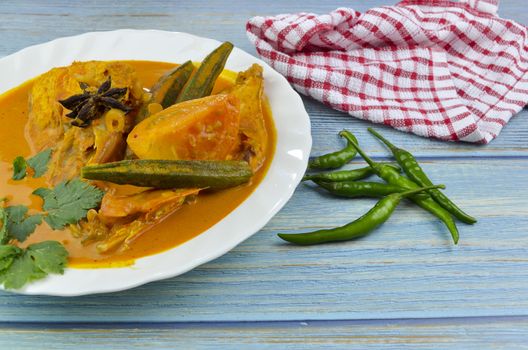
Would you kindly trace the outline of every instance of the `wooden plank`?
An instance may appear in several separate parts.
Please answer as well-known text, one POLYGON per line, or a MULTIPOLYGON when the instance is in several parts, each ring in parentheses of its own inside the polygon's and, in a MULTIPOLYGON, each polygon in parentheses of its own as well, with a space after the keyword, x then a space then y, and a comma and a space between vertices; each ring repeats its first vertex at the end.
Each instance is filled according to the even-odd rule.
POLYGON ((291 201, 263 230, 224 256, 180 277, 154 283, 121 293, 66 299, 47 297, 26 297, 0 293, 0 321, 229 321, 335 319, 362 319, 506 315, 528 315, 528 237, 526 233, 528 219, 526 202, 528 163, 525 159, 461 159, 455 162, 443 159, 431 159, 423 164, 434 180, 447 184, 446 193, 470 213, 480 218, 475 226, 459 225, 462 239, 458 247, 453 246, 444 227, 430 215, 404 202, 389 222, 371 235, 359 241, 308 247, 295 247, 282 242, 274 235, 279 231, 294 232, 341 225, 358 217, 375 203, 370 199, 354 200, 333 198, 304 185, 300 186, 291 201))
POLYGON ((250 17, 258 15, 272 15, 282 13, 293 13, 303 11, 318 13, 325 13, 340 7, 351 6, 362 11, 374 6, 386 5, 388 0, 372 0, 367 4, 357 1, 353 4, 345 0, 319 1, 315 0, 274 2, 272 6, 265 2, 234 0, 228 2, 219 0, 185 2, 175 1, 169 2, 161 0, 145 1, 110 2, 103 0, 84 2, 81 7, 66 0, 51 0, 36 6, 33 0, 3 0, 0 5, 0 15, 3 19, 0 28, 7 39, 0 42, 0 55, 11 53, 24 47, 67 35, 72 35, 95 30, 108 30, 124 28, 147 29, 157 29, 188 32, 221 40, 230 40, 243 49, 253 50, 245 34, 245 23, 250 17))
POLYGON ((175 349, 180 348, 193 349, 364 349, 368 346, 378 349, 444 349, 453 348, 469 350, 500 349, 527 349, 528 318, 509 318, 479 319, 403 320, 309 322, 214 323, 176 324, 134 324, 92 325, 88 324, 28 325, 10 324, 0 328, 0 349, 35 349, 35 344, 44 349, 70 349, 74 343, 77 350, 106 348, 131 350, 136 349, 175 349))
MULTIPOLYGON (((352 7, 360 11, 373 7, 391 4, 386 0, 372 0, 365 2, 307 0, 302 2, 294 1, 285 1, 271 5, 265 2, 250 2, 238 0, 227 3, 221 0, 195 1, 189 4, 159 0, 151 1, 114 2, 102 1, 85 2, 82 7, 72 6, 67 1, 52 0, 35 7, 34 1, 23 0, 21 1, 1 1, 0 6, 0 30, 7 39, 0 42, 0 56, 10 54, 27 46, 47 41, 59 37, 72 35, 90 31, 109 30, 132 27, 138 29, 158 29, 189 32, 198 35, 223 40, 229 40, 239 47, 251 53, 256 54, 245 34, 245 23, 251 16, 303 11, 318 13, 325 13, 339 7, 352 7)), ((432 141, 386 128, 391 139, 419 155, 458 156, 500 156, 525 155, 528 150, 528 143, 521 141, 528 139, 528 111, 523 111, 508 124, 498 139, 487 146, 480 146, 432 141)), ((384 150, 372 137, 362 137, 366 132, 366 127, 372 125, 331 109, 305 97, 305 105, 311 117, 314 137, 314 154, 318 154, 331 150, 338 145, 336 133, 343 128, 349 128, 358 133, 365 146, 373 152, 383 154, 384 150)), ((507 18, 512 18, 522 23, 528 23, 528 13, 523 9, 520 1, 503 1, 501 3, 501 15, 507 18)))
POLYGON ((362 145, 372 154, 380 156, 388 154, 382 144, 372 137, 366 129, 372 127, 379 131, 395 144, 410 151, 417 156, 449 157, 453 158, 462 157, 473 157, 528 156, 528 142, 522 142, 528 139, 528 110, 524 109, 510 120, 504 128, 498 138, 487 145, 478 145, 466 143, 456 143, 427 139, 411 134, 398 131, 394 129, 354 118, 347 114, 333 110, 311 98, 303 97, 303 101, 311 119, 313 143, 312 154, 317 155, 333 151, 345 143, 336 135, 340 130, 345 129, 353 131, 362 145))

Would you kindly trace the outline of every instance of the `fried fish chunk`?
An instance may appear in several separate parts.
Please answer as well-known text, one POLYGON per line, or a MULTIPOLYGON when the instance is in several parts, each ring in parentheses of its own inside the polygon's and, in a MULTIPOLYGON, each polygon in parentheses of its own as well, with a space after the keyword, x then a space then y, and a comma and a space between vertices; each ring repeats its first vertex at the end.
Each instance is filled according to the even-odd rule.
MULTIPOLYGON (((134 68, 123 62, 112 62, 90 61, 88 62, 75 62, 67 67, 54 68, 36 79, 30 92, 29 101, 29 113, 25 131, 33 153, 52 147, 54 150, 46 176, 48 181, 52 185, 79 175, 81 167, 94 159, 100 162, 115 158, 107 151, 122 152, 125 146, 123 134, 117 135, 108 130, 103 120, 96 120, 89 126, 85 128, 70 126, 71 119, 65 116, 71 111, 64 108, 59 101, 82 92, 80 83, 87 84, 91 89, 96 89, 111 76, 112 86, 127 87, 127 92, 123 99, 124 103, 133 108, 139 106, 143 97, 143 91, 137 78, 134 68)), ((126 116, 127 123, 131 124, 133 120, 133 112, 126 116)))
POLYGON ((257 64, 253 64, 250 68, 238 74, 235 86, 227 92, 232 96, 236 96, 240 103, 239 147, 236 151, 233 158, 239 160, 247 160, 254 171, 258 170, 264 162, 268 145, 268 137, 262 105, 263 105, 263 72, 262 67, 257 64))

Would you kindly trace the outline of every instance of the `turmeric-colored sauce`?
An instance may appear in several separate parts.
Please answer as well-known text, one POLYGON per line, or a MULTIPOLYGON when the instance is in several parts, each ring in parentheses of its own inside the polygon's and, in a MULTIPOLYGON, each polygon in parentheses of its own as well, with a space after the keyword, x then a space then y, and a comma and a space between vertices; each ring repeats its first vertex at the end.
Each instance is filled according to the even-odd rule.
MULTIPOLYGON (((25 245, 46 240, 56 240, 62 243, 69 252, 69 266, 92 268, 132 265, 135 259, 168 250, 189 240, 210 228, 235 209, 252 193, 264 177, 273 157, 276 137, 270 110, 267 104, 264 109, 265 113, 266 128, 268 133, 268 148, 265 163, 253 177, 249 184, 211 193, 201 193, 196 202, 184 206, 151 228, 147 230, 130 244, 129 249, 102 254, 98 253, 94 244, 84 245, 77 239, 72 236, 69 230, 55 231, 44 223, 40 225, 24 244, 25 245)), ((32 85, 31 80, 0 96, 0 169, 0 197, 7 197, 9 205, 28 205, 31 211, 41 211, 42 202, 40 198, 31 194, 37 187, 48 187, 42 178, 35 179, 29 176, 22 180, 16 181, 12 180, 12 160, 18 156, 30 157, 31 153, 24 131, 28 113, 28 98, 32 85)), ((137 70, 138 76, 144 87, 150 88, 166 71, 176 66, 172 63, 144 61, 125 61, 137 70)), ((228 79, 219 78, 212 94, 233 85, 228 79)))

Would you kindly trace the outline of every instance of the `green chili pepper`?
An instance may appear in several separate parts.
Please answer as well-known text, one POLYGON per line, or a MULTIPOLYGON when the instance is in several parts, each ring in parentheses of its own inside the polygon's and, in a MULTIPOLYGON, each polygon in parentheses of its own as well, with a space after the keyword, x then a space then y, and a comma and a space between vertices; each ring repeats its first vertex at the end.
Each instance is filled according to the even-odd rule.
MULTIPOLYGON (((363 179, 368 177, 374 174, 373 169, 368 165, 367 167, 356 169, 327 172, 323 172, 314 174, 308 174, 304 175, 302 181, 313 180, 331 181, 335 182, 346 181, 354 181, 363 179)), ((398 166, 390 164, 386 164, 392 167, 399 172, 401 170, 398 166)))
POLYGON ((316 180, 314 182, 319 186, 331 193, 339 196, 351 198, 364 197, 381 197, 395 193, 403 192, 407 189, 401 187, 389 184, 376 182, 358 182, 354 181, 332 182, 328 182, 316 180))
MULTIPOLYGON (((374 170, 377 175, 388 183, 394 185, 402 187, 409 190, 419 188, 417 184, 411 180, 401 175, 391 167, 388 166, 381 163, 374 162, 371 158, 367 156, 359 146, 350 139, 353 145, 361 156, 374 170)), ((409 197, 415 204, 428 211, 442 220, 450 232, 455 244, 457 244, 459 239, 459 234, 455 223, 449 212, 447 211, 429 196, 424 194, 419 196, 417 195, 409 197)))
MULTIPOLYGON (((371 128, 368 128, 369 132, 386 145, 393 154, 395 158, 410 179, 411 179, 419 185, 424 186, 428 186, 432 185, 432 182, 425 173, 413 155, 409 152, 394 145, 377 132, 371 128)), ((463 222, 469 224, 473 224, 477 222, 475 218, 467 214, 454 203, 445 195, 440 191, 436 189, 432 189, 427 192, 436 200, 436 202, 458 219, 463 222)))
MULTIPOLYGON (((347 146, 341 150, 320 156, 313 159, 309 161, 308 167, 311 169, 333 169, 340 168, 351 160, 357 155, 357 151, 355 149, 350 143, 350 141, 347 141, 347 146)), ((339 133, 339 136, 344 137, 345 134, 352 139, 357 143, 357 140, 353 134, 346 130, 344 130, 339 133)))
POLYGON ((379 200, 376 205, 365 214, 358 219, 346 225, 331 229, 324 229, 306 233, 296 234, 277 234, 280 238, 286 241, 300 245, 310 245, 328 242, 352 240, 364 236, 388 220, 388 219, 403 198, 409 196, 414 195, 427 189, 436 188, 444 188, 444 185, 439 185, 420 188, 398 193, 393 193, 379 200))

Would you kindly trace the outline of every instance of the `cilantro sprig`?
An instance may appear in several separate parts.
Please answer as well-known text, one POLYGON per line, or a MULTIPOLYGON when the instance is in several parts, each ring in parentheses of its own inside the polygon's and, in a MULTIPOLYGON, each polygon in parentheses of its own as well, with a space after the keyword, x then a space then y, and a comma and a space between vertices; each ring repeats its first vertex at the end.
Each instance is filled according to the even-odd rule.
POLYGON ((19 156, 14 159, 13 164, 13 174, 12 179, 15 180, 20 180, 26 177, 27 169, 27 163, 24 157, 20 156, 19 156))
POLYGON ((6 221, 7 230, 12 237, 16 239, 20 242, 24 242, 29 235, 33 233, 37 225, 39 225, 42 221, 42 214, 27 215, 28 209, 25 205, 18 205, 16 206, 12 206, 5 208, 7 215, 7 223, 6 221))
POLYGON ((27 174, 27 169, 28 167, 32 168, 34 172, 33 177, 38 178, 44 175, 47 170, 48 164, 51 157, 52 149, 46 149, 32 157, 27 159, 21 156, 16 157, 13 162, 13 173, 12 180, 21 180, 25 178, 27 174))
POLYGON ((43 208, 46 212, 44 219, 50 227, 57 230, 62 229, 69 224, 75 224, 81 219, 85 218, 88 210, 98 206, 103 196, 104 192, 93 186, 76 178, 72 180, 59 183, 54 189, 38 188, 32 193, 41 197, 44 201, 43 208))
POLYGON ((7 230, 7 224, 8 220, 7 217, 7 213, 3 206, 0 206, 0 220, 2 223, 2 225, 0 229, 0 244, 8 243, 9 239, 9 234, 7 230))
POLYGON ((68 253, 62 244, 56 241, 45 241, 30 245, 25 250, 11 245, 0 245, 0 283, 3 283, 6 289, 19 289, 30 282, 44 278, 50 273, 57 274, 63 274, 67 263, 68 253))
MULTIPOLYGON (((19 289, 28 283, 45 277, 49 274, 62 274, 67 263, 68 252, 60 242, 52 241, 46 241, 30 245, 24 249, 7 243, 15 241, 24 242, 34 231, 43 220, 53 229, 62 229, 69 224, 74 224, 86 217, 88 210, 99 206, 103 196, 104 192, 93 186, 77 178, 61 182, 52 189, 44 188, 39 188, 33 192, 44 200, 43 212, 31 215, 28 214, 28 207, 23 205, 0 207, 0 220, 2 225, 0 229, 0 285, 3 284, 6 289, 19 289)), ((36 175, 38 167, 32 166, 36 175)))

